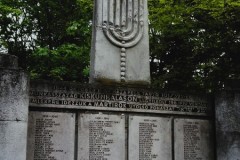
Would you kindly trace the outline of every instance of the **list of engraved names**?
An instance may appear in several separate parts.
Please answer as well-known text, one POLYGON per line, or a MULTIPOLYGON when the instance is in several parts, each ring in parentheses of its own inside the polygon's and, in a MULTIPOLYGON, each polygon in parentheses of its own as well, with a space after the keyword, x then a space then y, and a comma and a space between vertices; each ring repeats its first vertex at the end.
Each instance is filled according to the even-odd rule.
POLYGON ((153 117, 141 116, 130 116, 129 119, 129 159, 134 160, 156 160, 167 159, 171 159, 171 120, 168 118, 153 117))
POLYGON ((65 114, 61 113, 45 112, 30 112, 29 125, 28 151, 28 160, 62 160, 69 159, 69 160, 73 159, 74 149, 74 131, 75 121, 74 114, 65 113, 65 114))
POLYGON ((153 143, 159 143, 159 138, 153 138, 157 131, 157 123, 156 125, 157 120, 154 120, 144 119, 144 122, 140 122, 139 125, 139 160, 152 159, 156 159, 158 156, 158 154, 154 153, 152 153, 153 143))
POLYGON ((198 155, 198 153, 200 149, 200 143, 199 143, 201 139, 200 134, 200 129, 199 122, 188 122, 188 123, 183 125, 184 139, 184 160, 191 160, 193 159, 202 160, 201 155, 198 155))
POLYGON ((117 160, 124 159, 125 155, 124 153, 125 144, 124 139, 125 141, 124 128, 124 116, 120 115, 98 115, 82 114, 84 115, 80 115, 80 123, 81 123, 79 135, 79 147, 80 145, 79 158, 81 160, 85 160, 90 159, 88 160, 99 159, 110 160, 115 159, 117 160), (86 139, 88 140, 87 144, 88 144, 86 147, 86 139))
POLYGON ((180 119, 180 118, 174 120, 174 137, 175 159, 180 160, 209 160, 213 159, 213 153, 211 142, 210 121, 206 120, 190 119, 180 119))

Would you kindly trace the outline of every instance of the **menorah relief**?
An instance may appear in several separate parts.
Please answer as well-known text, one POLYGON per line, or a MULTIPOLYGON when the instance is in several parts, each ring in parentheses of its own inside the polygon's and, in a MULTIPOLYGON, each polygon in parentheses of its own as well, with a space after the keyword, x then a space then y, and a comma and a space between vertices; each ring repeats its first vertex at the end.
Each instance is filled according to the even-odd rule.
MULTIPOLYGON (((109 58, 113 56, 115 60, 118 53, 120 62, 115 63, 115 64, 119 63, 119 70, 120 82, 124 82, 134 80, 133 74, 139 73, 138 77, 142 82, 140 75, 141 75, 140 71, 148 72, 148 69, 142 69, 141 71, 137 65, 140 65, 142 60, 139 60, 140 63, 134 66, 127 66, 130 62, 129 57, 135 57, 132 61, 136 61, 138 59, 137 56, 140 58, 146 58, 149 54, 148 36, 147 31, 147 0, 95 0, 95 17, 93 38, 93 44, 92 51, 95 55, 91 55, 96 62, 98 57, 103 63, 107 62, 107 60, 102 58, 105 57, 109 58), (103 47, 107 47, 109 53, 108 57, 103 53, 99 51, 103 49, 103 47), (118 52, 105 42, 104 38, 119 50, 118 52), (140 41, 142 45, 145 45, 145 48, 137 47, 140 41), (141 41, 144 39, 143 43, 141 41), (136 48, 135 50, 131 48, 136 48), (96 55, 97 54, 98 52, 99 56, 96 55)), ((92 65, 94 71, 100 70, 96 65, 92 65)), ((115 71, 115 73, 109 74, 109 77, 113 76, 118 77, 114 74, 118 71, 115 71)), ((145 60, 143 64, 147 66, 148 60, 145 60)), ((113 63, 114 60, 108 62, 109 64, 113 63)), ((99 71, 94 73, 101 73, 99 71)), ((145 67, 149 69, 149 66, 145 67)), ((104 76, 105 79, 108 76, 104 76)), ((142 79, 146 79, 144 76, 142 79)), ((149 81, 149 77, 147 81, 149 81)))
POLYGON ((102 23, 102 27, 105 35, 110 42, 115 45, 121 48, 121 70, 120 74, 122 83, 123 82, 125 82, 126 68, 126 48, 130 48, 134 46, 141 40, 143 33, 143 24, 144 26, 143 17, 143 8, 144 10, 143 0, 105 0, 102 5, 103 5, 105 9, 103 12, 102 23))

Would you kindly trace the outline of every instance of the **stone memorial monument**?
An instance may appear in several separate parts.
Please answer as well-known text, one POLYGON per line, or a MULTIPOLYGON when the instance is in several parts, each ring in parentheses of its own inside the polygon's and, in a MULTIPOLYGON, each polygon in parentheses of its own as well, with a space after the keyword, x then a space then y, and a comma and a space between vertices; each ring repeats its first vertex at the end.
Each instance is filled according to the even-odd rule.
POLYGON ((16 56, 0 55, 0 160, 127 160, 215 160, 240 160, 240 127, 239 110, 240 98, 239 90, 233 89, 220 92, 215 98, 215 115, 213 111, 213 98, 207 95, 194 92, 166 91, 145 87, 150 84, 148 30, 148 17, 147 0, 95 0, 91 57, 90 85, 66 82, 32 81, 29 89, 27 74, 18 68, 16 56), (216 143, 213 137, 216 132, 216 143))
POLYGON ((145 86, 150 84, 148 30, 148 17, 147 0, 95 0, 93 28, 93 34, 91 54, 91 66, 90 85, 65 82, 32 82, 30 92, 30 114, 28 148, 28 159, 35 160, 41 159, 74 160, 127 160, 170 160, 174 159, 183 160, 194 160, 194 158, 204 160, 213 160, 213 152, 212 143, 210 139, 212 135, 211 125, 212 111, 212 106, 208 96, 194 93, 188 93, 150 89, 145 86))
POLYGON ((109 84, 116 83, 140 85, 146 85, 150 83, 149 51, 148 22, 148 15, 147 0, 95 0, 95 9, 93 25, 93 34, 91 54, 91 59, 90 82, 95 83, 109 84))

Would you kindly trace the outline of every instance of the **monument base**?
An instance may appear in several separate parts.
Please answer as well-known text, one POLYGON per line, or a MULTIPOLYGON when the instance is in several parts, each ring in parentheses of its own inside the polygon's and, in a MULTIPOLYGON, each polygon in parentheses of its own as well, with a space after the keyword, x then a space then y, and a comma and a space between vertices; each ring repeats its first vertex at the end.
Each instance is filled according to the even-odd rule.
POLYGON ((28 160, 56 158, 55 159, 61 160, 77 158, 79 160, 106 159, 123 160, 127 159, 132 160, 151 159, 162 160, 160 159, 172 160, 174 156, 176 159, 192 159, 213 160, 214 147, 213 143, 212 116, 212 107, 211 99, 207 96, 191 93, 169 92, 143 88, 135 88, 115 86, 103 86, 83 85, 75 83, 59 82, 32 82, 30 92, 30 107, 28 147, 28 160))

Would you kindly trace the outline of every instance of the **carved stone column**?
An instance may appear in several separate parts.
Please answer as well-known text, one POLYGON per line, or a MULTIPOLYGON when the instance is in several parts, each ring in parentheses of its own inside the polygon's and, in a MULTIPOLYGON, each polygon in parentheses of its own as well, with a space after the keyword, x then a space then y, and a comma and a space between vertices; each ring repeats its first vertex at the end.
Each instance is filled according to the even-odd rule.
POLYGON ((26 160, 27 129, 28 109, 29 100, 28 95, 28 81, 27 74, 18 68, 17 57, 9 55, 0 54, 0 160, 26 160))
POLYGON ((95 0, 95 6, 93 28, 93 32, 91 56, 91 62, 90 83, 100 83, 109 84, 113 83, 126 84, 147 85, 150 84, 149 50, 148 21, 148 17, 147 0, 95 0))

